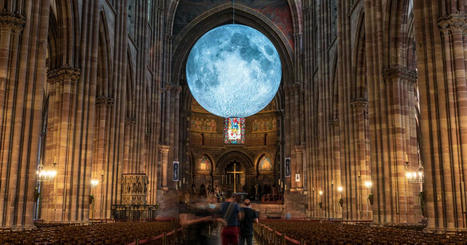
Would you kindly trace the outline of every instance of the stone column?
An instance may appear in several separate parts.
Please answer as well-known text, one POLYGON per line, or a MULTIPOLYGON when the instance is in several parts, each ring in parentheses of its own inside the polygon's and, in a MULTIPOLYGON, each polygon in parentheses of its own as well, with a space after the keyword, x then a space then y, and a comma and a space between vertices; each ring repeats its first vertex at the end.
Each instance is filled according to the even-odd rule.
POLYGON ((3 1, 0 13, 0 145, 0 227, 10 229, 29 229, 33 227, 34 189, 36 182, 36 173, 38 148, 41 128, 41 114, 43 99, 43 87, 46 76, 46 69, 45 64, 48 23, 50 5, 50 1, 25 1, 21 4, 14 4, 11 0, 3 1))
POLYGON ((356 125, 354 133, 356 154, 355 157, 356 168, 357 180, 354 184, 357 197, 356 203, 357 215, 357 219, 368 220, 372 219, 371 212, 372 208, 368 198, 372 191, 364 185, 366 181, 371 181, 371 172, 368 163, 368 156, 367 119, 368 101, 364 98, 354 98, 351 103, 353 114, 354 122, 356 125))
POLYGON ((414 25, 416 29, 418 81, 420 94, 421 128, 421 157, 424 165, 425 175, 426 214, 428 218, 427 230, 443 232, 465 232, 467 228, 467 215, 466 211, 467 199, 465 178, 467 174, 467 114, 466 54, 467 41, 466 34, 466 13, 464 1, 443 0, 439 1, 432 1, 414 0, 415 20, 414 25))
POLYGON ((66 193, 70 186, 71 175, 77 173, 70 169, 71 165, 71 157, 69 153, 70 142, 72 138, 69 131, 74 118, 73 107, 73 102, 76 96, 74 89, 80 77, 80 70, 68 67, 64 67, 56 70, 49 71, 48 77, 49 87, 49 105, 48 126, 45 153, 46 151, 45 163, 45 167, 52 167, 57 171, 57 175, 52 182, 44 182, 42 191, 42 214, 41 218, 48 221, 62 221, 67 220, 65 213, 67 209, 66 200, 70 198, 66 193))
POLYGON ((161 145, 160 147, 160 151, 161 155, 160 156, 162 168, 161 169, 161 184, 162 190, 167 191, 168 189, 168 167, 169 155, 170 147, 165 145, 161 145))
POLYGON ((329 126, 331 130, 332 140, 332 162, 333 168, 332 170, 333 174, 333 178, 332 180, 334 185, 331 191, 332 195, 332 199, 331 201, 333 209, 332 213, 332 217, 337 218, 343 218, 343 207, 344 203, 340 204, 339 201, 340 199, 344 200, 345 196, 345 191, 342 184, 341 177, 340 151, 340 146, 339 142, 340 134, 339 120, 336 118, 329 120, 329 126), (342 191, 339 191, 339 187, 342 187, 342 191))
POLYGON ((294 162, 290 163, 292 164, 291 179, 292 184, 291 187, 291 191, 299 191, 299 192, 303 191, 303 177, 304 179, 303 172, 303 155, 304 147, 302 146, 295 146, 294 149, 295 154, 294 162), (300 175, 300 180, 296 182, 296 174, 300 175))

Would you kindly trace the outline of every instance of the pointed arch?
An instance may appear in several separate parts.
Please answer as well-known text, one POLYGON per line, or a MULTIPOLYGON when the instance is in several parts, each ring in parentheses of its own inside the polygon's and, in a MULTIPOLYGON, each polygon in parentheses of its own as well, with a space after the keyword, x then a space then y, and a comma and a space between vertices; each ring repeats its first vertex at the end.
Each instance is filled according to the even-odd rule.
POLYGON ((56 18, 57 40, 57 61, 58 65, 65 67, 76 67, 79 63, 79 57, 78 53, 79 47, 79 23, 78 4, 76 0, 53 0, 52 4, 56 18))
POLYGON ((354 61, 352 84, 353 84, 353 88, 351 92, 351 98, 355 99, 358 98, 362 99, 367 98, 367 94, 366 65, 366 49, 365 22, 365 15, 362 8, 361 14, 360 12, 358 19, 357 31, 355 35, 354 61))

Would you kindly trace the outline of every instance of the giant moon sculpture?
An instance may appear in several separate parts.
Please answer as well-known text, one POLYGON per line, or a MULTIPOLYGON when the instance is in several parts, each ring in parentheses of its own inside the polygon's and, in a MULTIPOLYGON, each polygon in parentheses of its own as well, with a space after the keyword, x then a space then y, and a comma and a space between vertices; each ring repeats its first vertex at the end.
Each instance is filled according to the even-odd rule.
POLYGON ((260 111, 268 105, 274 97, 278 90, 282 76, 281 63, 278 52, 270 40, 263 34, 257 30, 244 25, 234 24, 230 24, 217 27, 204 34, 194 45, 188 57, 186 68, 186 73, 188 85, 193 96, 200 105, 208 111, 216 115, 227 118, 232 117, 247 117, 260 111))

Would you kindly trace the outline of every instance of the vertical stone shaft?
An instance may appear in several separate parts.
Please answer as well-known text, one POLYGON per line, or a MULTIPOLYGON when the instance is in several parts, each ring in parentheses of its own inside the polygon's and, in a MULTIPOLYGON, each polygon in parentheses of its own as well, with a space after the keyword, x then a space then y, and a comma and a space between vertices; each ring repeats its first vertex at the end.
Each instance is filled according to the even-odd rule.
POLYGON ((162 164, 161 173, 161 184, 162 190, 168 190, 168 175, 169 153, 170 147, 168 146, 162 145, 160 146, 161 160, 161 166, 162 164))
POLYGON ((465 35, 466 27, 466 19, 465 4, 450 0, 428 2, 419 0, 414 0, 416 40, 424 40, 424 42, 417 42, 417 66, 419 74, 419 80, 421 120, 421 156, 425 171, 426 214, 428 218, 428 230, 432 230, 454 232, 467 230, 465 182, 466 170, 467 138, 466 134, 467 104, 466 77, 466 51, 467 43, 465 35))
POLYGON ((36 178, 37 154, 41 124, 42 90, 46 76, 45 57, 49 12, 49 1, 26 1, 24 5, 19 4, 15 1, 3 1, 3 8, 0 13, 0 227, 5 228, 20 229, 33 227, 32 219, 34 200, 34 190, 36 178))

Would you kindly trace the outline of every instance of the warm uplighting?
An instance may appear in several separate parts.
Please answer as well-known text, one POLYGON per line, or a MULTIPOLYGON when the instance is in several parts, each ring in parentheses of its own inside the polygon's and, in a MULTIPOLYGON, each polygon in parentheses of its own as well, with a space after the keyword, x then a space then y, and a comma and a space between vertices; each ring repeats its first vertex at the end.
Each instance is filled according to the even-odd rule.
POLYGON ((36 172, 39 181, 45 181, 50 180, 55 178, 57 174, 57 172, 54 167, 55 167, 55 163, 53 164, 53 168, 47 168, 46 170, 42 164, 39 165, 37 170, 36 172))
POLYGON ((419 171, 407 171, 405 174, 406 177, 409 182, 416 183, 423 183, 424 175, 423 171, 419 169, 419 171))
POLYGON ((371 188, 373 184, 372 181, 365 181, 364 184, 366 188, 370 189, 371 188))
POLYGON ((337 189, 338 192, 343 192, 343 187, 342 186, 338 186, 337 189))
POLYGON ((37 174, 40 180, 49 180, 55 178, 56 174, 57 176, 57 171, 55 170, 39 170, 38 169, 37 174))
POLYGON ((323 195, 323 191, 320 190, 318 193, 321 197, 323 195))
POLYGON ((95 179, 92 179, 91 182, 91 186, 94 187, 98 185, 99 184, 99 180, 95 179))

